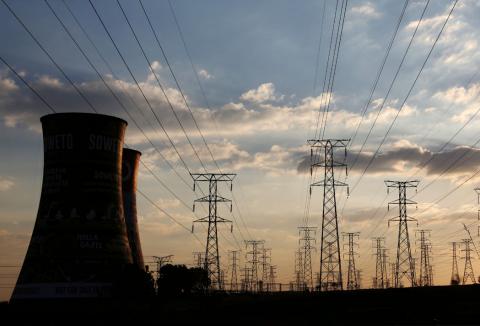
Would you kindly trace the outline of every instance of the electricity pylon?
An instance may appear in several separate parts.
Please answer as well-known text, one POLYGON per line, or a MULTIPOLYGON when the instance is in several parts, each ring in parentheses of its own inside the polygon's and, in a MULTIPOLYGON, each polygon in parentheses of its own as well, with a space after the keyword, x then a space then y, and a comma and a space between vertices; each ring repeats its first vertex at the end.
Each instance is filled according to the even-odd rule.
POLYGON ((195 267, 199 268, 203 268, 204 266, 204 259, 203 252, 193 252, 194 259, 194 263, 195 267))
POLYGON ((383 257, 384 255, 383 251, 385 238, 383 237, 372 238, 373 242, 374 240, 373 246, 375 250, 375 253, 373 254, 376 258, 376 262, 375 277, 374 287, 377 288, 381 289, 385 288, 385 274, 383 257))
POLYGON ((263 291, 268 284, 269 270, 269 265, 271 261, 271 249, 269 248, 262 248, 261 255, 260 260, 261 258, 262 277, 260 290, 263 291))
POLYGON ((460 284, 460 278, 458 269, 457 252, 457 246, 458 242, 452 242, 452 271, 450 284, 452 285, 456 285, 460 284))
POLYGON ((174 255, 167 255, 165 256, 153 256, 154 261, 155 259, 156 266, 157 278, 160 278, 161 268, 168 263, 171 263, 174 255))
POLYGON ((358 243, 355 240, 359 238, 360 232, 349 232, 347 233, 343 233, 343 236, 348 238, 348 242, 346 245, 348 246, 347 257, 348 262, 347 277, 347 290, 354 290, 358 289, 358 285, 357 272, 355 265, 355 257, 357 254, 355 251, 355 247, 358 247, 358 243))
POLYGON ((276 291, 276 283, 275 285, 276 277, 276 266, 274 265, 270 265, 269 268, 269 276, 267 286, 267 291, 270 292, 276 291))
POLYGON ((300 226, 302 227, 298 227, 300 239, 299 240, 300 249, 303 253, 303 281, 308 289, 314 289, 314 283, 312 265, 312 251, 316 250, 315 246, 316 242, 315 235, 316 237, 316 227, 300 226))
POLYGON ((249 268, 245 267, 246 268, 241 269, 242 276, 241 277, 241 288, 243 292, 247 292, 251 291, 250 285, 251 271, 249 268))
POLYGON ((387 253, 388 249, 384 248, 382 248, 382 272, 384 279, 384 288, 386 288, 390 287, 389 279, 387 269, 388 257, 387 253))
MULTIPOLYGON (((208 203, 208 216, 195 220, 194 223, 208 223, 207 239, 205 249, 204 264, 204 268, 207 272, 210 282, 210 288, 222 290, 221 275, 219 250, 217 228, 217 223, 232 223, 230 220, 218 216, 218 210, 217 203, 221 202, 230 203, 231 205, 231 200, 218 195, 218 182, 224 182, 229 183, 231 192, 233 185, 233 180, 237 174, 213 173, 198 173, 196 174, 191 174, 193 181, 193 190, 195 190, 197 183, 207 182, 209 187, 209 193, 205 196, 194 200, 193 210, 195 211, 195 203, 208 203)), ((230 210, 232 210, 232 206, 230 206, 230 210)), ((231 227, 232 232, 233 223, 231 227)), ((193 231, 193 224, 192 226, 192 233, 193 231)))
POLYGON ((318 290, 320 289, 321 280, 320 273, 321 272, 315 272, 315 289, 318 290))
POLYGON ((335 180, 334 171, 336 167, 344 167, 347 172, 347 166, 344 161, 335 161, 334 154, 337 149, 344 148, 346 157, 346 147, 349 141, 345 139, 316 139, 307 141, 311 148, 311 175, 313 175, 313 170, 317 168, 323 168, 324 175, 323 180, 310 184, 310 195, 314 186, 319 186, 323 187, 323 204, 320 253, 320 291, 343 290, 343 285, 341 265, 341 259, 336 201, 336 187, 343 186, 347 186, 347 196, 349 192, 347 184, 341 181, 335 180), (322 154, 314 155, 314 149, 322 152, 322 154))
POLYGON ((155 259, 156 267, 156 275, 155 286, 158 293, 159 290, 159 282, 161 274, 161 268, 168 263, 171 263, 174 255, 167 255, 165 256, 153 256, 154 261, 155 259))
POLYGON ((248 287, 250 290, 255 292, 259 290, 259 282, 258 271, 260 263, 260 260, 262 249, 264 242, 263 240, 245 240, 246 250, 246 261, 248 265, 248 269, 250 273, 249 278, 249 283, 248 287))
POLYGON ((220 286, 219 288, 224 290, 226 289, 225 284, 225 271, 223 270, 221 270, 220 275, 220 286))
POLYGON ((471 249, 470 245, 473 241, 470 239, 463 239, 462 241, 465 247, 465 249, 460 250, 465 253, 465 254, 463 258, 465 261, 464 273, 463 278, 462 284, 466 285, 469 279, 474 284, 476 283, 471 260, 471 253, 472 249, 471 249))
POLYGON ((238 292, 238 286, 237 273, 239 257, 236 255, 240 252, 238 250, 234 250, 229 252, 230 256, 230 263, 231 272, 230 281, 230 291, 234 292, 238 292))
POLYGON ((419 286, 432 286, 432 278, 431 280, 432 273, 432 269, 430 259, 430 252, 431 246, 430 246, 428 237, 430 236, 430 230, 417 230, 420 234, 420 271, 419 286))
POLYGON ((357 288, 355 289, 361 289, 362 287, 362 271, 360 270, 356 270, 357 284, 357 288))
MULTIPOLYGON (((477 204, 480 205, 480 188, 478 187, 473 190, 476 192, 477 196, 477 204)), ((478 208, 477 211, 477 222, 480 223, 480 208, 478 208)), ((480 236, 480 225, 477 225, 477 236, 480 236)))
POLYGON ((396 263, 390 263, 389 266, 391 270, 390 273, 391 273, 390 276, 391 281, 392 279, 390 286, 391 287, 395 287, 395 283, 394 279, 395 281, 396 269, 396 263))
POLYGON ((304 269, 303 258, 303 252, 301 249, 297 249, 299 250, 295 253, 295 268, 294 272, 295 282, 294 281, 296 291, 303 291, 305 286, 304 278, 304 274, 303 267, 304 269))
POLYGON ((429 270, 430 286, 432 286, 434 285, 433 268, 433 259, 432 250, 432 246, 431 244, 427 244, 428 259, 429 265, 429 270))
POLYGON ((407 188, 417 188, 419 181, 415 180, 407 181, 394 181, 386 180, 385 183, 387 187, 387 194, 390 188, 396 188, 398 191, 398 199, 388 203, 388 210, 391 204, 399 205, 399 213, 398 217, 393 218, 388 221, 388 225, 391 221, 399 222, 398 237, 396 262, 395 281, 395 287, 403 287, 402 280, 404 276, 409 280, 412 287, 416 285, 414 260, 413 262, 411 251, 408 228, 408 222, 415 221, 417 220, 407 216, 407 205, 417 204, 415 202, 407 198, 407 188))

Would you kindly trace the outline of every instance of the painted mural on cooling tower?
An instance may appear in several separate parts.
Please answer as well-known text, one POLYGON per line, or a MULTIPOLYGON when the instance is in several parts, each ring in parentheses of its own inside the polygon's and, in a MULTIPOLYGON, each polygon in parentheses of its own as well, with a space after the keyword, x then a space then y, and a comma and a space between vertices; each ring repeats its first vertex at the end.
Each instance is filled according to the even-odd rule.
POLYGON ((95 114, 73 113, 59 113, 45 116, 41 118, 44 137, 44 171, 41 197, 36 221, 24 263, 12 297, 13 300, 40 298, 91 297, 110 296, 116 275, 127 264, 133 263, 128 241, 122 204, 122 151, 126 122, 117 118, 95 114))

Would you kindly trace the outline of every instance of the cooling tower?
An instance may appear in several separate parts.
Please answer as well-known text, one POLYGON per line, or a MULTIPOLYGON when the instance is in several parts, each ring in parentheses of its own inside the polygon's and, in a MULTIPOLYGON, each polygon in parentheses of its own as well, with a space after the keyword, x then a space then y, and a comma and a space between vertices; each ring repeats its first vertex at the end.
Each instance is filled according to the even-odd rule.
POLYGON ((13 300, 28 299, 63 298, 90 298, 110 296, 116 280, 126 265, 133 263, 128 241, 123 209, 121 176, 123 140, 127 123, 121 119, 105 115, 78 113, 61 113, 48 115, 41 118, 44 144, 44 165, 42 191, 37 216, 28 250, 12 298, 13 300))
POLYGON ((145 269, 139 234, 138 225, 136 203, 136 198, 137 176, 140 157, 141 153, 135 150, 124 148, 123 150, 122 165, 122 176, 123 180, 122 184, 123 204, 129 244, 132 254, 134 264, 143 271, 145 269))

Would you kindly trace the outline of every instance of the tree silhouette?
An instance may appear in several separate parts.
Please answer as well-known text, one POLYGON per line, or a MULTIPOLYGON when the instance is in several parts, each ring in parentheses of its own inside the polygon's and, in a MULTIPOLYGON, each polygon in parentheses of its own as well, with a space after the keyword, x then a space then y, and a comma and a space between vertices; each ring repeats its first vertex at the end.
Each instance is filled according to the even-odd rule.
POLYGON ((164 295, 168 296, 189 294, 194 293, 200 293, 205 291, 209 284, 208 274, 203 268, 188 268, 184 265, 177 265, 167 264, 160 269, 160 277, 157 281, 159 295, 164 295))

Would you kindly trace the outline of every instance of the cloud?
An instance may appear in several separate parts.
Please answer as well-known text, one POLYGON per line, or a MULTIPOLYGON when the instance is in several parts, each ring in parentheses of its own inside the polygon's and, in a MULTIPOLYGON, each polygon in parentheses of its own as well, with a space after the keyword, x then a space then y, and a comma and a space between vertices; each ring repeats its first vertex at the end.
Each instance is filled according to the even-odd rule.
POLYGON ((15 82, 15 81, 7 77, 2 77, 1 73, 0 75, 0 96, 8 95, 10 93, 17 90, 19 88, 18 87, 15 82))
POLYGON ((209 73, 206 69, 200 69, 198 72, 199 76, 204 79, 207 80, 209 80, 214 78, 214 76, 209 73))
POLYGON ((153 70, 157 71, 163 68, 163 67, 160 62, 155 60, 156 61, 153 61, 151 65, 153 70))
MULTIPOLYGON (((480 149, 463 146, 459 146, 440 152, 434 152, 409 142, 410 141, 402 140, 389 145, 392 149, 377 155, 368 169, 366 173, 372 175, 379 174, 394 173, 403 174, 413 172, 416 167, 422 167, 426 163, 423 173, 428 176, 436 176, 441 174, 462 155, 464 157, 445 173, 445 178, 468 175, 480 168, 480 149)), ((362 173, 373 156, 373 153, 365 151, 359 154, 354 152, 349 154, 346 162, 349 167, 351 173, 362 173)), ((311 160, 310 155, 304 155, 299 161, 297 165, 297 171, 300 173, 310 173, 310 168, 311 160)))
POLYGON ((64 85, 58 78, 56 78, 46 75, 41 75, 36 82, 37 85, 42 86, 47 88, 56 89, 61 89, 65 86, 64 85))
POLYGON ((457 86, 451 87, 446 90, 436 92, 432 97, 432 98, 441 102, 451 103, 451 105, 455 105, 457 109, 456 111, 462 111, 457 113, 450 118, 453 122, 464 123, 479 109, 480 105, 477 100, 480 94, 480 85, 478 82, 467 87, 457 86))
MULTIPOLYGON (((468 74, 471 73, 471 67, 477 65, 480 59, 477 36, 478 22, 472 14, 474 3, 462 6, 460 1, 455 8, 436 46, 435 54, 431 61, 429 70, 437 76, 444 78, 448 77, 448 80, 455 80, 452 73, 457 74, 462 71, 468 74)), ((421 46, 425 49, 429 48, 434 42, 452 7, 452 3, 446 1, 444 6, 441 10, 441 12, 433 16, 424 18, 421 23, 417 34, 415 38, 415 43, 421 46)), ((418 19, 408 23, 405 29, 411 34, 418 23, 418 19)))
POLYGON ((160 78, 159 79, 161 82, 160 76, 161 78, 160 72, 163 68, 163 67, 160 62, 155 60, 151 64, 151 69, 154 71, 150 71, 147 78, 147 81, 151 83, 156 83, 156 78, 160 78), (156 73, 154 74, 153 72, 154 72, 156 73))
POLYGON ((276 92, 275 87, 273 83, 265 83, 260 85, 257 89, 253 89, 249 90, 241 95, 240 98, 241 100, 246 101, 257 103, 262 103, 270 101, 275 101, 283 99, 285 97, 282 95, 277 95, 276 92))
POLYGON ((375 7, 371 2, 366 2, 368 3, 360 4, 362 5, 353 6, 350 11, 352 15, 358 16, 364 18, 377 18, 381 17, 381 13, 378 12, 375 7))
POLYGON ((168 211, 171 209, 179 207, 181 203, 178 199, 174 198, 161 198, 156 201, 156 203, 157 205, 168 211))
POLYGON ((0 177, 0 192, 5 192, 11 189, 15 184, 10 178, 0 177))
MULTIPOLYGON (((282 133, 286 131, 298 131, 311 129, 317 113, 322 107, 322 95, 315 97, 305 97, 286 105, 271 102, 281 100, 285 95, 276 94, 274 83, 268 83, 241 94, 240 99, 249 100, 245 102, 231 102, 211 109, 197 106, 188 99, 194 116, 205 137, 216 137, 256 135, 260 133, 282 133)), ((156 118, 144 101, 135 84, 106 75, 106 81, 121 99, 128 111, 142 128, 145 134, 153 141, 168 141, 162 131, 157 121, 157 117, 176 144, 185 144, 186 140, 182 131, 167 102, 163 93, 157 85, 147 79, 139 82, 155 113, 156 118)), ((28 89, 17 90, 9 86, 8 93, 0 98, 0 112, 3 116, 4 124, 9 127, 24 127, 37 132, 41 131, 39 116, 48 112, 44 106, 28 89), (39 108, 45 109, 42 113, 39 108)), ((58 112, 90 112, 90 108, 71 86, 62 82, 56 77, 43 75, 39 77, 31 76, 26 76, 42 96, 46 98, 58 112)), ((103 114, 115 115, 128 120, 130 124, 127 134, 127 141, 131 144, 135 145, 148 143, 144 136, 121 108, 100 80, 82 82, 77 85, 84 95, 103 114)), ((179 120, 191 139, 200 137, 190 113, 185 106, 183 99, 178 90, 167 87, 165 90, 179 120)), ((337 96, 332 93, 331 110, 328 118, 329 124, 337 125, 336 132, 349 132, 360 120, 360 115, 337 107, 337 96)), ((395 101, 389 101, 381 113, 377 124, 387 123, 396 114, 395 101)), ((415 113, 414 107, 405 107, 400 116, 406 117, 415 113)), ((371 123, 377 112, 373 110, 366 116, 364 123, 371 123)), ((7 80, 8 76, 3 75, 0 80, 7 80)))
POLYGON ((285 148, 279 145, 274 145, 267 151, 261 152, 257 152, 253 154, 234 161, 232 168, 236 170, 247 169, 254 169, 267 172, 271 175, 276 175, 295 174, 295 164, 307 148, 300 147, 296 148, 285 148))
MULTIPOLYGON (((249 152, 243 149, 238 145, 224 139, 223 141, 209 144, 209 147, 218 164, 225 169, 232 171, 238 171, 246 169, 253 169, 266 172, 272 175, 287 174, 296 174, 295 167, 298 160, 307 149, 306 147, 291 148, 287 148, 277 145, 273 145, 266 151, 249 152)), ((157 165, 161 162, 159 153, 151 149, 145 151, 142 157, 148 166, 157 165)), ((177 148, 182 154, 183 159, 188 161, 196 159, 196 155, 187 143, 177 148)), ((211 163, 211 157, 209 152, 204 145, 203 147, 197 147, 197 153, 202 161, 208 164, 211 163)), ((179 159, 174 150, 170 148, 161 150, 162 155, 172 162, 178 163, 179 159)))

